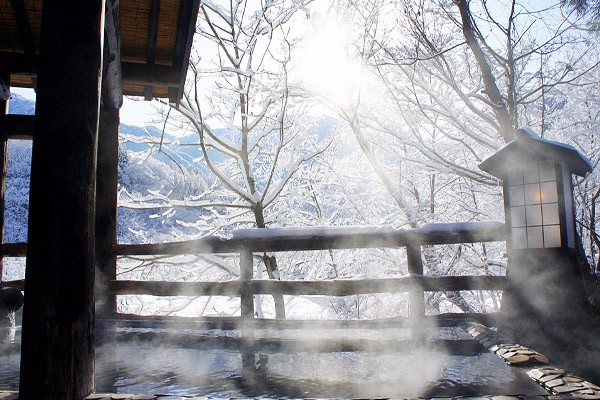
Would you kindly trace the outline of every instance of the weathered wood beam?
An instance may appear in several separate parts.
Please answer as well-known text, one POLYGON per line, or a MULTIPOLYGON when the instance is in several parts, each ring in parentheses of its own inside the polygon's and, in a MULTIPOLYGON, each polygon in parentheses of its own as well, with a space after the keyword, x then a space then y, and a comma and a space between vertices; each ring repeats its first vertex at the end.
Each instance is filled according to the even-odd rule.
POLYGON ((19 31, 19 35, 23 49, 24 53, 29 54, 34 54, 35 50, 33 38, 29 22, 24 5, 23 0, 11 0, 14 15, 17 25, 19 31))
POLYGON ((121 107, 123 103, 121 57, 120 8, 120 0, 106 0, 106 6, 104 32, 104 49, 103 68, 102 91, 102 105, 108 109, 117 109, 121 107))
POLYGON ((9 114, 7 115, 0 115, 0 139, 4 140, 11 139, 32 140, 34 133, 35 116, 31 115, 23 115, 9 114))
MULTIPOLYGON (((8 151, 8 140, 0 135, 0 244, 4 244, 5 212, 5 195, 7 171, 8 151)), ((2 125, 2 117, 5 117, 8 111, 8 100, 0 100, 0 128, 2 125)), ((4 81, 7 86, 10 85, 10 74, 6 71, 0 71, 0 78, 4 81)), ((0 283, 3 279, 3 273, 4 269, 3 254, 0 253, 0 283)))
MULTIPOLYGON (((151 68, 155 65, 156 59, 156 52, 159 23, 160 9, 160 0, 151 0, 151 6, 149 20, 148 32, 146 48, 147 60, 146 64, 151 68)), ((146 85, 145 90, 145 100, 149 101, 153 98, 152 88, 150 85, 146 85)))
MULTIPOLYGON (((121 343, 132 341, 139 343, 161 343, 161 347, 186 348, 198 350, 228 350, 236 352, 259 352, 277 354, 304 352, 316 352, 320 353, 368 351, 370 353, 400 353, 409 355, 419 350, 411 339, 369 339, 336 337, 287 339, 283 338, 262 338, 258 339, 195 334, 152 331, 148 332, 118 332, 111 338, 121 343)), ((445 354, 469 356, 483 353, 484 349, 479 342, 471 339, 463 340, 448 340, 439 339, 427 341, 428 348, 432 351, 438 349, 445 354)))
POLYGON ((11 287, 12 287, 19 290, 24 291, 24 285, 25 281, 23 280, 15 280, 11 281, 6 281, 2 282, 4 286, 5 285, 11 287))
POLYGON ((19 399, 24 400, 53 399, 76 400, 84 398, 92 392, 94 380, 94 234, 96 151, 102 63, 102 34, 105 5, 104 0, 62 0, 44 2, 42 12, 35 133, 32 154, 28 241, 23 318, 19 399))
POLYGON ((4 51, 0 51, 0 64, 10 72, 12 73, 16 72, 27 73, 36 73, 39 61, 38 55, 34 54, 17 53, 4 51))
POLYGON ((185 83, 193 39, 196 28, 197 17, 199 12, 200 0, 191 0, 189 1, 183 1, 181 4, 179 29, 178 29, 175 47, 175 55, 174 66, 178 71, 179 77, 178 91, 172 90, 169 91, 170 103, 178 103, 183 94, 183 90, 185 83))
POLYGON ((156 65, 150 67, 144 64, 124 62, 122 63, 123 83, 126 84, 160 86, 176 87, 180 84, 179 79, 179 72, 176 68, 168 66, 156 65))
MULTIPOLYGON (((412 330, 413 337, 417 340, 422 341, 424 340, 425 333, 422 319, 425 314, 425 306, 424 293, 419 284, 417 287, 409 292, 409 316, 411 320, 412 330)), ((421 252, 421 246, 417 243, 406 246, 408 271, 416 276, 422 276, 424 271, 421 252)))
POLYGON ((27 243, 2 243, 0 247, 0 254, 4 257, 26 257, 27 249, 27 243))
MULTIPOLYGON (((155 65, 151 68, 145 64, 126 62, 121 62, 122 72, 122 83, 127 84, 178 87, 180 84, 180 71, 175 67, 159 65, 155 65)), ((0 51, 0 65, 5 66, 13 73, 17 72, 37 74, 40 56, 0 51)))
POLYGON ((113 246, 117 243, 117 203, 118 169, 119 125, 119 108, 109 108, 103 105, 100 110, 98 142, 98 154, 96 184, 96 207, 95 240, 96 263, 99 273, 96 280, 96 292, 98 297, 97 314, 102 315, 113 315, 116 311, 116 298, 107 291, 107 283, 116 278, 116 256, 112 251, 113 246))
POLYGON ((213 236, 197 240, 156 244, 117 245, 114 250, 117 255, 153 255, 219 253, 236 253, 246 249, 257 252, 295 251, 384 247, 397 248, 413 245, 430 245, 501 241, 507 240, 504 223, 473 223, 431 225, 411 230, 396 230, 389 226, 343 227, 320 227, 297 229, 291 228, 252 229, 235 231, 229 239, 213 236))
POLYGON ((317 281, 261 280, 245 281, 239 280, 220 282, 175 282, 153 281, 113 281, 110 285, 111 292, 118 295, 129 294, 145 294, 159 296, 238 296, 242 293, 249 292, 255 294, 267 294, 280 293, 286 295, 316 295, 345 296, 359 294, 382 293, 391 293, 417 291, 498 290, 506 289, 507 283, 506 276, 407 276, 398 278, 317 281))
MULTIPOLYGON (((214 329, 231 330, 238 329, 243 322, 241 317, 188 317, 127 314, 117 314, 116 319, 100 320, 99 324, 108 323, 112 325, 116 320, 116 326, 125 328, 186 329, 214 329)), ((359 329, 407 328, 409 321, 407 317, 393 317, 389 318, 362 320, 321 320, 267 319, 255 318, 253 322, 256 329, 359 329)), ((446 314, 427 315, 422 318, 426 326, 453 327, 464 321, 476 321, 488 326, 496 326, 499 317, 499 313, 444 313, 446 314)))

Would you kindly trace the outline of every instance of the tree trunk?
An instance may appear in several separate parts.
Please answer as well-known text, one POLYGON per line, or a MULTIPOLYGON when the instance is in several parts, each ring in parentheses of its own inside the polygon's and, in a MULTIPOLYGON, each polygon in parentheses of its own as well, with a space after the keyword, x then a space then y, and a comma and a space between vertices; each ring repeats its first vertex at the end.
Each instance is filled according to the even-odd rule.
POLYGON ((507 141, 514 139, 514 129, 510 115, 507 108, 505 100, 500 91, 497 85, 496 79, 493 74, 491 67, 483 50, 477 39, 475 28, 473 24, 472 15, 469 6, 469 0, 459 0, 454 2, 458 7, 461 15, 463 35, 467 44, 471 50, 479 67, 485 89, 485 92, 488 98, 494 105, 493 112, 499 124, 501 136, 507 141))
MULTIPOLYGON (((270 279, 280 280, 279 272, 275 256, 269 256, 265 253, 263 256, 263 261, 270 279)), ((282 293, 276 293, 272 295, 275 305, 276 319, 286 319, 284 297, 282 293)), ((264 217, 264 210, 262 206, 256 205, 253 209, 258 229, 266 228, 264 217)))

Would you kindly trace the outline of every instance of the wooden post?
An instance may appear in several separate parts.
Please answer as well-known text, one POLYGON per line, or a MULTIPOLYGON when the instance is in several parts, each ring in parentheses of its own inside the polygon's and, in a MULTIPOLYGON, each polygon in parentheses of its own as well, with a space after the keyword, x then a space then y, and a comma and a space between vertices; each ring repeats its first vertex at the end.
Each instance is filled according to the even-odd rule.
MULTIPOLYGON (((7 137, 3 135, 0 139, 0 245, 4 243, 5 217, 5 195, 6 183, 7 167, 8 145, 8 141, 7 137)), ((8 113, 8 101, 0 100, 0 118, 8 113)), ((6 85, 10 85, 10 74, 5 72, 0 72, 0 76, 6 85)), ((3 261, 3 257, 0 253, 0 283, 3 279, 3 269, 4 265, 3 261)))
POLYGON ((113 248, 117 243, 117 198, 118 176, 119 124, 119 111, 123 101, 121 61, 120 54, 120 0, 106 0, 105 33, 103 62, 102 103, 100 114, 98 140, 98 157, 96 181, 96 228, 95 232, 96 244, 96 264, 100 275, 96 279, 96 293, 98 298, 97 313, 100 317, 110 318, 115 316, 117 309, 116 295, 109 293, 110 281, 116 280, 117 265, 117 258, 113 248))
MULTIPOLYGON (((413 339, 418 341, 422 341, 424 337, 424 328, 423 324, 425 312, 424 293, 422 288, 417 288, 409 293, 409 316, 413 339)), ((407 254, 408 270, 410 274, 422 276, 424 271, 421 254, 421 246, 412 244, 406 246, 407 254)))
MULTIPOLYGON (((242 283, 242 288, 240 293, 241 309, 241 331, 242 337, 245 341, 244 348, 248 347, 249 340, 254 339, 254 294, 250 287, 248 284, 253 278, 253 255, 251 251, 245 249, 240 254, 240 280, 242 283)), ((250 352, 250 353, 243 352, 242 356, 250 359, 254 359, 254 353, 250 352)))
POLYGON ((94 237, 96 154, 102 55, 102 35, 104 11, 104 0, 58 0, 43 2, 41 30, 36 112, 35 137, 33 144, 30 198, 30 208, 21 355, 20 400, 49 399, 79 400, 93 392, 94 358, 94 237))
POLYGON ((117 242, 117 197, 118 175, 118 143, 119 121, 119 109, 111 109, 103 106, 100 110, 98 145, 97 181, 96 190, 96 225, 95 229, 96 245, 96 263, 99 275, 97 279, 96 292, 98 299, 97 315, 107 318, 114 317, 117 311, 116 296, 108 292, 110 281, 116 279, 116 267, 117 257, 113 249, 117 242))
MULTIPOLYGON (((241 316, 244 326, 247 322, 251 322, 254 318, 254 294, 249 290, 247 285, 245 285, 240 296, 241 296, 241 316)), ((243 282, 248 282, 252 280, 253 276, 253 257, 252 252, 248 250, 245 250, 240 253, 240 280, 243 282)))

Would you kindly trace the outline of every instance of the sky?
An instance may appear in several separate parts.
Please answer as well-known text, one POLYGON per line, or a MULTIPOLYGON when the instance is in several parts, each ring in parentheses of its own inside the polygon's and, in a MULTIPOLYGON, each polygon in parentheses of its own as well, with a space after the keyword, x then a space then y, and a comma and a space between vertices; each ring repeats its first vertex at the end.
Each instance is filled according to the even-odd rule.
MULTIPOLYGON (((123 102, 124 102, 120 115, 121 119, 121 123, 140 126, 149 125, 155 124, 152 120, 158 116, 153 106, 153 102, 145 101, 141 98, 137 99, 131 98, 124 96, 123 102)), ((33 89, 12 87, 11 92, 19 95, 27 99, 34 100, 36 99, 36 95, 33 89)))

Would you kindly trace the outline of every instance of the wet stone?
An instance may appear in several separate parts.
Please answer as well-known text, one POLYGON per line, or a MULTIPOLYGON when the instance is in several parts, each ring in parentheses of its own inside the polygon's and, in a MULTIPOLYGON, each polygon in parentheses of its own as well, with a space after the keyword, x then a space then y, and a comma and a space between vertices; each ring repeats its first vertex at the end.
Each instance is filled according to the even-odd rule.
POLYGON ((94 393, 96 394, 92 394, 86 397, 85 400, 96 400, 107 399, 111 399, 111 394, 109 393, 94 393))
POLYGON ((551 374, 563 375, 565 374, 565 370, 557 368, 549 367, 545 367, 547 368, 540 368, 540 370, 546 373, 551 374))
POLYGON ((521 354, 517 355, 507 358, 508 363, 513 364, 520 364, 530 362, 531 358, 529 356, 525 355, 519 355, 521 354))
POLYGON ((538 369, 533 369, 529 371, 528 370, 528 375, 533 379, 537 381, 538 380, 544 376, 544 373, 538 369))
POLYGON ((535 360, 541 363, 545 363, 545 364, 549 363, 549 359, 545 356, 539 353, 532 356, 535 360))
POLYGON ((591 382, 585 381, 584 380, 583 385, 589 389, 598 390, 600 391, 600 387, 591 382))
POLYGON ((577 387, 573 387, 572 385, 563 385, 559 386, 552 388, 553 391, 559 394, 575 392, 581 389, 577 387))
POLYGON ((562 385, 564 385, 564 380, 560 378, 552 380, 543 383, 546 387, 553 388, 562 385))
POLYGON ((563 375, 553 374, 548 374, 550 375, 546 375, 539 379, 540 382, 545 383, 550 381, 555 380, 561 377, 563 375))
POLYGON ((582 382, 583 380, 583 379, 576 376, 568 376, 563 379, 567 382, 574 382, 574 383, 578 382, 582 382))
POLYGON ((579 394, 578 392, 577 396, 581 399, 599 400, 600 400, 600 394, 579 394))

